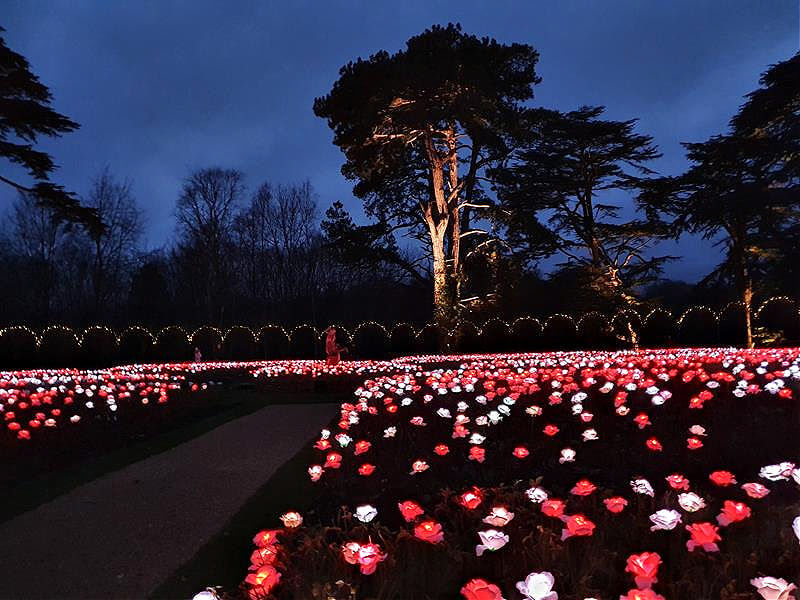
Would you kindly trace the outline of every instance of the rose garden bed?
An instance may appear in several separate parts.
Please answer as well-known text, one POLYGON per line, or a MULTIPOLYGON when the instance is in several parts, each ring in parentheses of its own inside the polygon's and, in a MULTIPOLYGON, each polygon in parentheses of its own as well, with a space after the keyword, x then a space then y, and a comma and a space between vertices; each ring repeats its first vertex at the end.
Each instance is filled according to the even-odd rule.
POLYGON ((433 368, 435 357, 405 361, 418 367, 365 380, 342 407, 340 417, 314 441, 297 495, 270 501, 271 512, 254 524, 249 571, 242 553, 241 586, 207 593, 256 598, 400 598, 534 599, 789 598, 800 575, 800 421, 797 399, 800 364, 797 350, 669 350, 613 353, 585 352, 452 358, 444 368, 433 368), (297 514, 293 504, 302 496, 312 497, 297 514))

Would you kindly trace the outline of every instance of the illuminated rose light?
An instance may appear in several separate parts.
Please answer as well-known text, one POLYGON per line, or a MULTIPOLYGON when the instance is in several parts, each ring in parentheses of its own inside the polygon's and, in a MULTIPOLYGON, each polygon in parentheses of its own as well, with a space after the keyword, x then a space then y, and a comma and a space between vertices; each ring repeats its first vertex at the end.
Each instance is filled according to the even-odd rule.
POLYGON ((558 594, 553 589, 556 580, 550 572, 533 572, 526 576, 525 580, 516 583, 517 590, 523 595, 526 600, 558 600, 558 594))

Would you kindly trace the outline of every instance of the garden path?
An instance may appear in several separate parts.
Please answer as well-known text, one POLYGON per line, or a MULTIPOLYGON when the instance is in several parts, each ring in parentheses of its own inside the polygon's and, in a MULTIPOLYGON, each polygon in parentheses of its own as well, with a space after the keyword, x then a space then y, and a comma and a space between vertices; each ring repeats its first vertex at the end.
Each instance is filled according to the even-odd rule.
POLYGON ((215 535, 257 489, 337 413, 335 404, 273 405, 225 424, 183 444, 82 485, 68 493, 0 525, 0 586, 0 598, 146 598, 155 588, 215 535))

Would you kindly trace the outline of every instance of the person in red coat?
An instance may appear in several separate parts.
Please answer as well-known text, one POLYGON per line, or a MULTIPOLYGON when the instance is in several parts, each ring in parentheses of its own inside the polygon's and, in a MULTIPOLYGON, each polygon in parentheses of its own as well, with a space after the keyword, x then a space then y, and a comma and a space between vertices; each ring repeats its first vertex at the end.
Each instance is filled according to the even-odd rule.
POLYGON ((326 331, 326 340, 325 344, 326 356, 326 364, 335 365, 339 363, 341 359, 341 354, 347 352, 347 348, 343 346, 339 346, 336 341, 336 329, 333 327, 329 327, 326 331))

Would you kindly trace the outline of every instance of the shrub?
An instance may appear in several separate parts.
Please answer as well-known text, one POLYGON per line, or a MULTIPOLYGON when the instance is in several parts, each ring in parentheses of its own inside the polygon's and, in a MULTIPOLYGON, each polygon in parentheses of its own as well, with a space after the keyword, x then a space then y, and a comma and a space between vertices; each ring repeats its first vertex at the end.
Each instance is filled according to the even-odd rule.
MULTIPOLYGON (((353 336, 353 351, 354 355, 360 358, 377 359, 382 359, 387 357, 389 348, 389 335, 386 329, 380 324, 373 322, 369 322, 360 324, 356 329, 353 336)), ((338 330, 337 332, 337 341, 338 339, 338 330)))
POLYGON ((641 336, 641 345, 648 347, 669 347, 673 345, 676 337, 676 325, 674 317, 668 311, 661 309, 655 309, 646 316, 642 329, 641 336))
POLYGON ((406 323, 395 324, 390 333, 390 349, 392 354, 397 355, 406 355, 414 352, 415 346, 415 332, 412 326, 406 323))
POLYGON ((290 357, 298 359, 308 359, 317 358, 322 355, 321 348, 318 344, 318 336, 316 331, 311 325, 300 325, 291 332, 290 339, 290 357))
POLYGON ((289 336, 284 328, 274 325, 269 325, 262 328, 258 333, 257 339, 260 349, 262 357, 268 359, 283 359, 289 356, 290 341, 289 336))
POLYGON ((156 339, 156 356, 159 361, 176 362, 191 360, 193 358, 189 340, 186 331, 179 327, 175 326, 169 326, 160 331, 156 339))
POLYGON ((518 351, 531 351, 541 346, 542 327, 539 321, 532 317, 526 316, 515 319, 510 328, 510 341, 512 349, 518 351))
POLYGON ((256 357, 257 351, 256 340, 252 330, 244 326, 232 326, 226 333, 224 337, 223 344, 224 357, 229 360, 252 360, 256 357))
POLYGON ((193 332, 191 336, 190 341, 192 348, 192 358, 194 355, 194 348, 198 348, 204 360, 211 360, 220 358, 222 353, 222 345, 223 337, 219 329, 209 326, 202 326, 193 332))
POLYGON ((40 338, 39 349, 39 364, 46 367, 74 367, 79 366, 79 350, 80 346, 78 338, 72 330, 66 327, 58 326, 53 326, 44 330, 40 338))
POLYGON ((800 316, 798 312, 796 303, 791 299, 784 297, 775 297, 767 300, 757 309, 754 320, 756 327, 763 328, 765 337, 777 344, 783 344, 800 339, 800 316))
POLYGON ((417 334, 415 338, 415 344, 417 351, 423 354, 437 354, 444 351, 443 345, 445 338, 445 332, 436 324, 431 323, 422 327, 417 334))
POLYGON ((726 346, 744 346, 746 342, 746 318, 744 305, 739 302, 732 302, 724 307, 719 314, 718 325, 719 339, 719 343, 726 346))
POLYGON ((119 352, 120 360, 126 363, 137 363, 150 361, 153 357, 155 346, 155 342, 151 333, 142 327, 134 326, 123 331, 119 340, 119 352))
POLYGON ((477 352, 480 348, 480 332, 475 324, 469 321, 460 321, 456 326, 451 334, 451 349, 456 352, 461 353, 472 353, 477 352))
POLYGON ((89 367, 100 367, 109 366, 113 364, 117 361, 119 353, 119 346, 117 338, 114 332, 110 328, 99 326, 94 326, 86 329, 83 335, 80 346, 81 361, 82 365, 89 367))
POLYGON ((679 343, 683 346, 690 347, 703 347, 715 345, 717 342, 717 330, 718 326, 716 317, 712 311, 708 308, 703 306, 689 308, 678 320, 677 327, 679 343))
POLYGON ((485 352, 500 352, 505 351, 509 348, 510 336, 509 329, 507 324, 498 318, 487 320, 480 332, 480 347, 485 352))
POLYGON ((0 330, 0 369, 5 369, 28 368, 35 363, 37 358, 38 342, 37 338, 34 332, 26 327, 20 326, 13 326, 0 330))
POLYGON ((542 335, 544 346, 547 350, 561 350, 574 349, 576 344, 576 336, 577 332, 575 322, 569 315, 557 314, 548 318, 544 326, 542 335))
POLYGON ((577 338, 581 348, 590 349, 605 349, 613 347, 616 341, 611 329, 608 316, 594 311, 585 314, 580 318, 577 324, 577 338))

